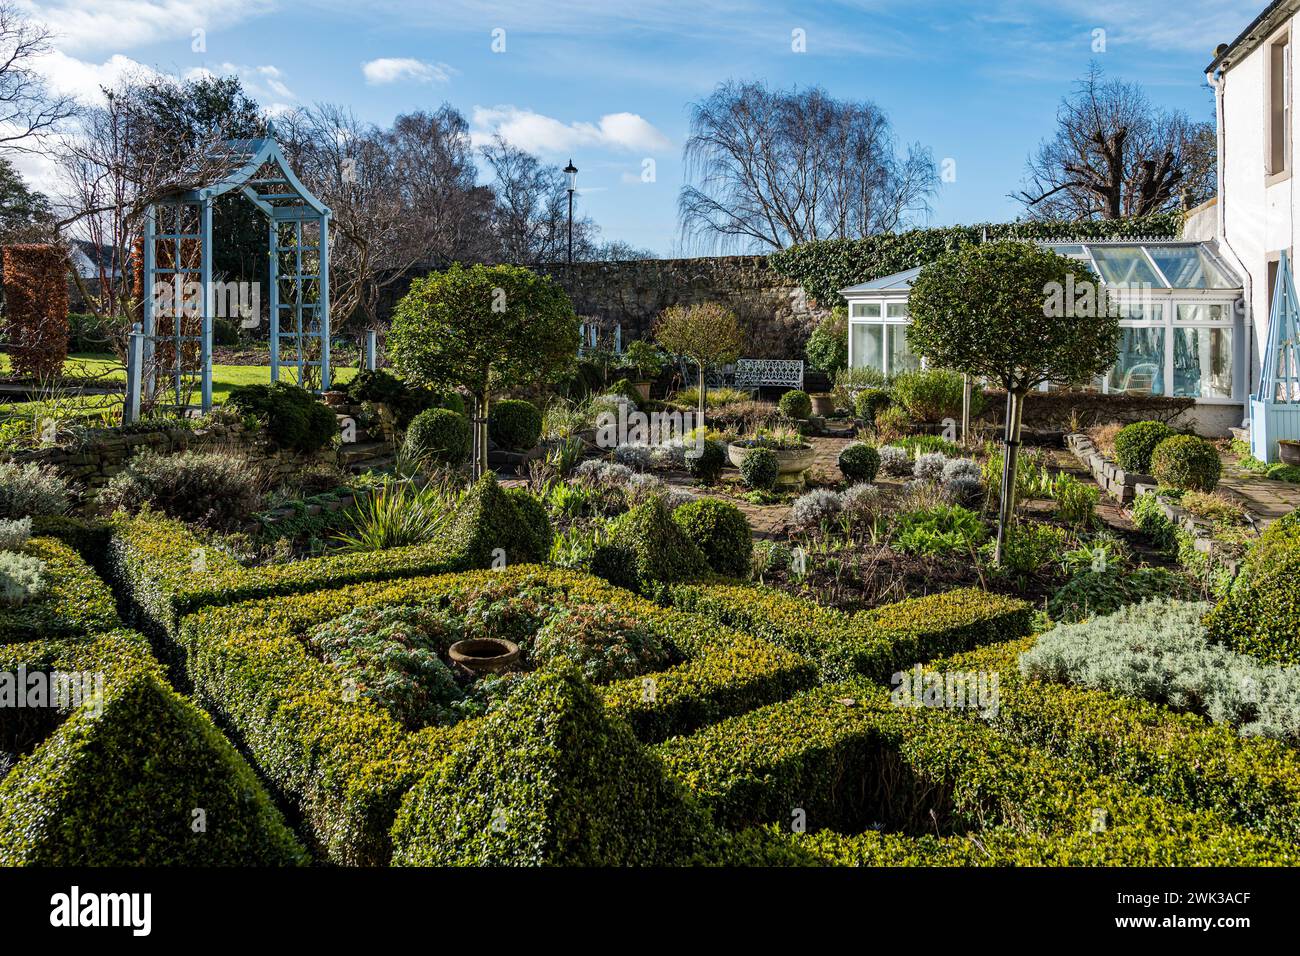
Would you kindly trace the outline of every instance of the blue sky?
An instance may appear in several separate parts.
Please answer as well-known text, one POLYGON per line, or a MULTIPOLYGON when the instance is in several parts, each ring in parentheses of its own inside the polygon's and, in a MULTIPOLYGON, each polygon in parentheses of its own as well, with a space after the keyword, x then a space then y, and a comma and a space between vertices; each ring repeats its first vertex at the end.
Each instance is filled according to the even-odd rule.
POLYGON ((1095 59, 1110 76, 1141 82, 1154 102, 1208 119, 1213 108, 1202 72, 1216 43, 1230 41, 1265 6, 1265 0, 1126 0, 990 0, 986 2, 853 0, 810 4, 735 0, 582 0, 578 2, 341 0, 20 0, 59 34, 46 69, 52 84, 84 96, 137 64, 180 76, 197 69, 239 74, 265 107, 280 108, 323 101, 347 104, 364 119, 383 124, 401 112, 452 102, 484 137, 497 130, 561 166, 571 155, 580 171, 580 206, 602 226, 603 235, 666 255, 679 251, 675 210, 690 104, 727 78, 757 78, 778 86, 821 84, 837 97, 871 99, 889 114, 900 140, 928 145, 937 160, 954 159, 956 176, 934 199, 931 224, 1012 219, 1020 207, 1006 196, 1020 183, 1027 154, 1051 131, 1057 102, 1095 59), (791 49, 794 30, 803 30, 806 52, 791 49), (645 160, 654 160, 654 182, 641 181, 645 160))

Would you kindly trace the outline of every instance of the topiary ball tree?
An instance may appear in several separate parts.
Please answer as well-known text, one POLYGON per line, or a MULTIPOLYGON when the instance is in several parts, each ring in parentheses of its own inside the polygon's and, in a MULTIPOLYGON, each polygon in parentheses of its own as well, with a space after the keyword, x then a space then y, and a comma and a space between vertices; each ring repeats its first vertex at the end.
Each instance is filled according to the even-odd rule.
POLYGON ((792 389, 782 394, 778 403, 779 410, 788 418, 800 421, 807 420, 811 415, 812 410, 811 399, 805 391, 797 389, 792 389))
POLYGON ((1015 507, 1014 492, 1025 394, 1045 382, 1073 383, 1087 380, 1111 367, 1117 358, 1120 333, 1118 315, 1096 275, 1084 264, 1032 243, 1001 241, 962 248, 944 255, 922 269, 913 284, 908 301, 912 322, 908 330, 909 347, 934 364, 998 383, 1007 391, 1002 492, 994 561, 1001 565, 1007 530, 1015 507))
POLYGON ((1116 461, 1123 470, 1146 474, 1150 473, 1152 454, 1157 446, 1176 432, 1166 424, 1158 421, 1142 421, 1129 424, 1117 433, 1114 444, 1116 461))
POLYGON ((716 484, 727 461, 726 447, 720 442, 706 438, 701 444, 696 455, 690 453, 693 449, 689 449, 685 459, 687 470, 691 477, 701 484, 710 485, 716 484))
POLYGON ((464 267, 455 263, 448 270, 416 280, 395 309, 387 346, 394 366, 409 382, 438 389, 463 388, 474 398, 474 475, 487 471, 487 417, 492 396, 506 390, 558 380, 573 369, 579 344, 578 318, 568 297, 554 281, 522 267, 508 265, 464 267))
POLYGON ((1178 489, 1208 492, 1212 492, 1220 480, 1222 467, 1217 448, 1210 442, 1195 435, 1174 435, 1161 442, 1152 453, 1150 459, 1151 473, 1160 484, 1178 489))
POLYGON ((744 338, 738 319, 731 311, 716 303, 705 303, 691 306, 673 306, 662 312, 654 330, 656 341, 668 352, 684 357, 696 365, 698 372, 697 384, 699 401, 697 427, 704 427, 707 391, 704 375, 708 369, 733 362, 739 357, 744 338))
POLYGON ((747 450, 741 460, 740 470, 743 482, 749 487, 759 490, 771 490, 775 485, 779 476, 779 460, 774 452, 767 448, 758 447, 747 450))
POLYGON ((874 482, 879 470, 881 461, 880 454, 875 448, 864 442, 855 442, 846 446, 840 453, 837 460, 838 466, 846 480, 851 484, 874 482))
POLYGON ((446 408, 433 408, 422 412, 413 419, 406 433, 404 448, 406 454, 415 462, 438 464, 454 467, 463 463, 469 454, 472 440, 470 424, 464 415, 446 408))
POLYGON ((703 498, 683 505, 672 512, 673 520, 683 532, 703 553, 711 569, 720 574, 735 577, 748 577, 753 551, 752 531, 743 513, 735 505, 712 498, 703 498))
POLYGON ((540 439, 543 422, 541 411, 533 403, 519 399, 509 399, 497 403, 489 414, 488 423, 489 436, 500 446, 513 451, 526 451, 535 447, 540 439))

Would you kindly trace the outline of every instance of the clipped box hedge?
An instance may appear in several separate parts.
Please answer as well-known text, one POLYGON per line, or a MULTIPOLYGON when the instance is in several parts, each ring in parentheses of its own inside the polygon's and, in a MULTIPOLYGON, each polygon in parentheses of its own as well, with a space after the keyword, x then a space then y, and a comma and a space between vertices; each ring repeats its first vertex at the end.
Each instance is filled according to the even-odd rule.
POLYGON ((1152 864, 1295 865, 1300 856, 1293 844, 1235 826, 1204 810, 1192 810, 1146 794, 1133 785, 1018 743, 947 710, 894 706, 886 690, 859 680, 815 688, 791 699, 716 724, 688 737, 668 741, 656 748, 666 764, 727 827, 774 823, 789 828, 794 810, 804 810, 809 831, 881 824, 896 831, 918 832, 939 827, 952 837, 1002 827, 1024 834, 1088 841, 1100 810, 1105 813, 1105 838, 1115 842, 1106 859, 1118 863, 1137 860, 1152 864), (881 778, 865 780, 857 774, 864 766, 886 771, 881 778))
POLYGON ((497 571, 477 571, 358 585, 203 609, 184 618, 177 632, 187 674, 197 698, 227 726, 282 798, 296 806, 320 853, 338 864, 383 864, 391 854, 388 832, 403 794, 479 722, 469 720, 451 728, 427 728, 410 735, 383 710, 364 698, 345 701, 340 675, 310 654, 298 635, 354 609, 440 601, 507 580, 519 588, 545 587, 569 598, 610 605, 632 615, 672 643, 685 662, 660 672, 599 688, 613 712, 624 714, 643 740, 655 741, 781 698, 815 682, 813 668, 800 656, 747 636, 715 627, 712 621, 662 607, 585 574, 516 565, 497 571), (646 679, 653 679, 653 693, 646 694, 646 679))
MULTIPOLYGON (((0 672, 87 672, 102 676, 102 695, 62 715, 45 707, 38 720, 62 721, 0 781, 0 865, 93 866, 152 865, 304 865, 309 859, 249 766, 203 712, 167 685, 143 638, 134 632, 118 631, 94 636, 10 645, 0 648, 0 672)), ((0 722, 31 719, 30 708, 2 708, 0 722)), ((9 744, 15 736, 12 726, 2 736, 9 744)))
POLYGON ((862 675, 876 681, 888 681, 890 675, 919 661, 1029 634, 1032 624, 1032 608, 1027 602, 970 588, 922 597, 851 615, 757 585, 705 584, 680 585, 672 589, 672 600, 680 609, 699 613, 813 659, 826 680, 840 680, 862 675))
POLYGON ((112 592, 87 563, 68 545, 53 537, 37 537, 29 540, 20 550, 45 562, 46 590, 28 603, 17 606, 0 606, 0 644, 11 642, 106 631, 121 626, 112 592))
POLYGON ((988 726, 1018 743, 1042 749, 1139 787, 1143 792, 1197 810, 1209 810, 1226 821, 1280 839, 1300 843, 1300 753, 1277 740, 1239 736, 1231 726, 1210 723, 1197 715, 1179 713, 1152 702, 1125 697, 1107 691, 1022 678, 1018 664, 1019 655, 1033 645, 1034 638, 974 650, 931 665, 935 670, 996 671, 1000 674, 999 714, 988 726))

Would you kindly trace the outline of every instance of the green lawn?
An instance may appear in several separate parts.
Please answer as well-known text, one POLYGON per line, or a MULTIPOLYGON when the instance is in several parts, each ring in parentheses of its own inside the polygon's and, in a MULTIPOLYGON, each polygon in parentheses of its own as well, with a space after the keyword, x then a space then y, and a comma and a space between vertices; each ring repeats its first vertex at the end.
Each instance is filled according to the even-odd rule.
MULTIPOLYGON (((238 386, 270 382, 270 365, 213 365, 213 398, 215 405, 224 403, 232 389, 238 386)), ((73 354, 65 361, 64 374, 79 378, 95 378, 105 384, 112 382, 125 383, 125 369, 115 357, 101 354, 73 354)), ((120 396, 79 396, 53 399, 50 403, 35 402, 0 404, 0 415, 29 413, 43 404, 54 404, 65 414, 93 414, 111 406, 120 405, 120 396)), ((334 368, 333 382, 340 384, 349 381, 358 372, 355 367, 334 368)), ((8 374, 10 366, 8 354, 0 354, 0 375, 8 374)))

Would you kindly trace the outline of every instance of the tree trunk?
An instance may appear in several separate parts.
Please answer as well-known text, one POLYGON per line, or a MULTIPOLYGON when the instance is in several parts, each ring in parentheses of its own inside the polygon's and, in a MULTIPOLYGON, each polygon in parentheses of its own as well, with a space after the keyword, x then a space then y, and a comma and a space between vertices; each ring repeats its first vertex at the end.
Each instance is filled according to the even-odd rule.
POLYGON ((994 556, 994 565, 1002 566, 1005 545, 1009 529, 1015 510, 1015 492, 1023 406, 1023 391, 1019 389, 1008 389, 1006 416, 1004 428, 1004 457, 999 516, 994 556))
POLYGON ((698 418, 697 427, 703 430, 705 422, 706 396, 707 394, 706 390, 704 366, 701 362, 698 366, 698 418))
POLYGON ((473 441, 472 464, 472 477, 476 481, 488 471, 488 445, 487 422, 489 403, 489 394, 486 390, 480 395, 473 396, 473 412, 472 427, 473 441))

